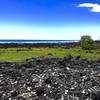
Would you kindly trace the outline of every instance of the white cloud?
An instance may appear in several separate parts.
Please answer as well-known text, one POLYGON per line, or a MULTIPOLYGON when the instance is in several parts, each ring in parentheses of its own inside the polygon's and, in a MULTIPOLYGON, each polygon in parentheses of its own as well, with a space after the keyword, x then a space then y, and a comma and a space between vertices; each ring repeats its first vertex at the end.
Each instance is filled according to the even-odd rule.
POLYGON ((84 7, 91 8, 91 10, 89 11, 94 12, 100 12, 100 5, 99 4, 87 3, 82 3, 84 4, 80 4, 76 7, 84 7))

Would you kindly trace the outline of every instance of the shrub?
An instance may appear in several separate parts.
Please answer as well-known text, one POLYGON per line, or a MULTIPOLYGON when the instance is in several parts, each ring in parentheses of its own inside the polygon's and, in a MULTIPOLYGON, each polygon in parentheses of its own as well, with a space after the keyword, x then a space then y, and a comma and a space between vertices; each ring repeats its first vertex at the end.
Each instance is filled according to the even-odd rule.
POLYGON ((92 36, 86 35, 84 36, 82 36, 80 42, 80 44, 83 50, 89 50, 94 49, 94 42, 92 38, 90 37, 92 36))

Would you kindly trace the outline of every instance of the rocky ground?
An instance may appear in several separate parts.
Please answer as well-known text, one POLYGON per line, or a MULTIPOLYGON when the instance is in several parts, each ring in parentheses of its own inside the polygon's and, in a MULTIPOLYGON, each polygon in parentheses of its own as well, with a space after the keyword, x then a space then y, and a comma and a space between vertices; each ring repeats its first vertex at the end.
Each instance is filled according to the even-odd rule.
POLYGON ((4 63, 0 63, 0 100, 100 100, 100 59, 99 59, 95 61, 91 61, 81 60, 80 57, 78 57, 74 58, 70 56, 68 57, 63 58, 65 59, 51 58, 42 58, 34 59, 36 58, 30 59, 26 59, 28 60, 24 63, 10 63, 6 62, 4 63))

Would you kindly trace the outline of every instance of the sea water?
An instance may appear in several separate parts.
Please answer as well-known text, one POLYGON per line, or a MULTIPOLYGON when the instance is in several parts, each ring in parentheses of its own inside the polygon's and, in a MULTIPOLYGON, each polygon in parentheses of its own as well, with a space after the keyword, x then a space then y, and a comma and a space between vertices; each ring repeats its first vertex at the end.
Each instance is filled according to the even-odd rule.
POLYGON ((5 40, 0 40, 0 43, 69 43, 78 42, 78 40, 9 40, 3 39, 5 40))

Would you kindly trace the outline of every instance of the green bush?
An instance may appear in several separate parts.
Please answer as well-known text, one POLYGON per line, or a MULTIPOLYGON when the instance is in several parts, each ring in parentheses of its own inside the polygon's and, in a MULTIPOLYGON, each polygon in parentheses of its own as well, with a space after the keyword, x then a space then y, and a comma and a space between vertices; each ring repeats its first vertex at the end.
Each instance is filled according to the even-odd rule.
POLYGON ((84 36, 82 36, 80 42, 80 46, 81 46, 83 50, 89 50, 94 49, 94 42, 92 38, 90 37, 92 36, 86 35, 84 36))

